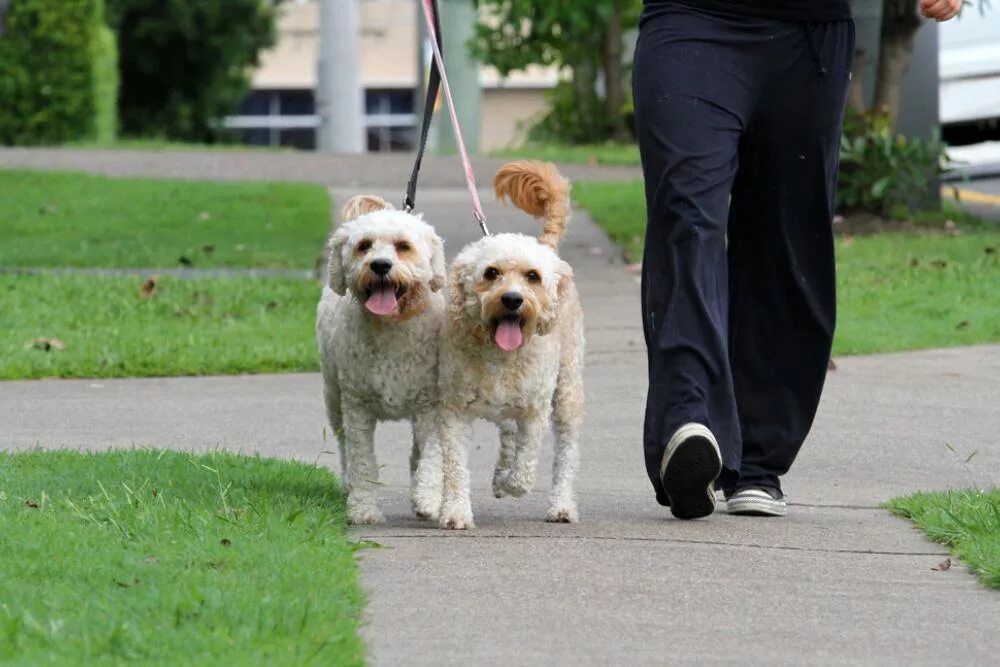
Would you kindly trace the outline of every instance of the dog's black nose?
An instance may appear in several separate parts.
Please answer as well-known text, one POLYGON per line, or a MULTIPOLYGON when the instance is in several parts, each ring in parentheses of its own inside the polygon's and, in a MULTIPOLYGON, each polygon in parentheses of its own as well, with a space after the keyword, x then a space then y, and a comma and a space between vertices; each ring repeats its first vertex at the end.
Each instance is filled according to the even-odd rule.
POLYGON ((507 292, 501 296, 501 301, 505 308, 511 311, 515 311, 519 309, 523 303, 524 300, 521 294, 514 292, 507 292))
POLYGON ((391 260, 385 259, 374 259, 370 265, 371 271, 377 275, 384 276, 392 269, 393 264, 391 260))

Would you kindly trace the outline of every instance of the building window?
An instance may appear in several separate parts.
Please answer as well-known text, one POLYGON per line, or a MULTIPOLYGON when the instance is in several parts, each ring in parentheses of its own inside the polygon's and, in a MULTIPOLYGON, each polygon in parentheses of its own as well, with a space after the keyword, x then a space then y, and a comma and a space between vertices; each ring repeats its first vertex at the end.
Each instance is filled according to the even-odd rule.
MULTIPOLYGON (((269 146, 286 146, 309 150, 316 148, 316 133, 320 120, 316 113, 314 91, 305 89, 253 90, 244 100, 237 115, 225 118, 224 127, 239 131, 245 144, 269 146)), ((374 152, 407 151, 414 149, 416 141, 416 118, 414 114, 414 93, 412 89, 370 89, 365 91, 365 113, 364 122, 367 150, 374 152)))
POLYGON ((416 118, 414 114, 414 90, 407 89, 369 89, 365 91, 365 101, 367 148, 372 152, 405 151, 413 150, 416 142, 416 118))

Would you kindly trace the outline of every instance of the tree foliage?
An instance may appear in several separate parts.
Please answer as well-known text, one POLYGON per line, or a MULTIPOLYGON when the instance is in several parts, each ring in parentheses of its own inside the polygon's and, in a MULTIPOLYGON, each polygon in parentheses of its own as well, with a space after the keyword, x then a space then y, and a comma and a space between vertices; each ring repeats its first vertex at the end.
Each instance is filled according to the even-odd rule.
POLYGON ((17 0, 6 5, 0 42, 0 145, 52 144, 96 138, 104 139, 114 131, 113 113, 115 84, 113 67, 114 45, 103 24, 104 8, 102 0, 17 0))
POLYGON ((620 134, 624 127, 623 121, 625 84, 622 64, 623 26, 634 26, 641 8, 641 0, 550 0, 544 3, 533 0, 476 0, 483 19, 477 27, 472 52, 484 62, 497 68, 503 76, 535 64, 564 68, 571 73, 571 81, 563 84, 555 90, 550 116, 540 125, 560 138, 575 141, 596 141, 620 134), (603 75, 603 86, 598 86, 599 74, 603 75))
POLYGON ((109 18, 119 38, 121 91, 119 101, 119 115, 123 132, 128 135, 151 136, 193 141, 213 141, 219 137, 218 119, 235 111, 249 89, 250 70, 258 63, 261 50, 273 44, 275 39, 275 11, 273 3, 265 0, 108 0, 109 18))

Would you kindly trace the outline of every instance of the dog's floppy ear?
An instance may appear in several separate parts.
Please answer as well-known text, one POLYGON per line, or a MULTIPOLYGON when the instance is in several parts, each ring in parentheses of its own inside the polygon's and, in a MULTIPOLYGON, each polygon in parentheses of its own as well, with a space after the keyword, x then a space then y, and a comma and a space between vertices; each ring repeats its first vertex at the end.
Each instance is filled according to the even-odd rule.
POLYGON ((343 207, 341 211, 341 218, 342 222, 348 222, 356 219, 361 216, 375 211, 394 208, 391 204, 385 200, 375 195, 357 195, 348 200, 343 207))
POLYGON ((549 306, 546 312, 538 319, 538 323, 536 328, 539 335, 544 335, 550 332, 554 327, 557 322, 562 303, 567 297, 573 278, 573 271, 569 264, 562 260, 559 260, 556 269, 556 273, 557 285, 556 289, 557 297, 549 306))
POLYGON ((339 227, 331 237, 328 244, 328 285, 334 292, 341 296, 345 295, 346 291, 346 278, 343 263, 343 248, 349 236, 349 232, 343 227, 339 227))
POLYGON ((431 258, 430 262, 433 274, 429 284, 430 289, 435 293, 444 287, 446 279, 446 271, 444 247, 443 241, 435 232, 431 231, 429 233, 431 252, 431 258))
POLYGON ((465 316, 466 300, 466 293, 463 278, 463 274, 468 270, 468 264, 457 258, 453 263, 449 273, 447 302, 448 304, 448 315, 453 322, 459 323, 463 321, 465 316))

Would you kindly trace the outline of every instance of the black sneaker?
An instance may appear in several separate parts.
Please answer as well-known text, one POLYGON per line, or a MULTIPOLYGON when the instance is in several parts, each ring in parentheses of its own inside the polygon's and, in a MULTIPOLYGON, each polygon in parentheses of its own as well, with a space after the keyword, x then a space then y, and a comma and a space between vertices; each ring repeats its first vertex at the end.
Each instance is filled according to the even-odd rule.
POLYGON ((705 517, 713 513, 715 508, 715 498, 714 483, 722 469, 721 454, 715 437, 706 426, 696 423, 687 423, 678 429, 668 443, 660 467, 660 476, 663 487, 669 499, 671 514, 680 519, 693 519, 705 517))
POLYGON ((782 492, 777 488, 762 486, 748 486, 737 488, 727 495, 727 506, 729 514, 752 516, 769 516, 778 517, 787 515, 787 506, 782 492))

